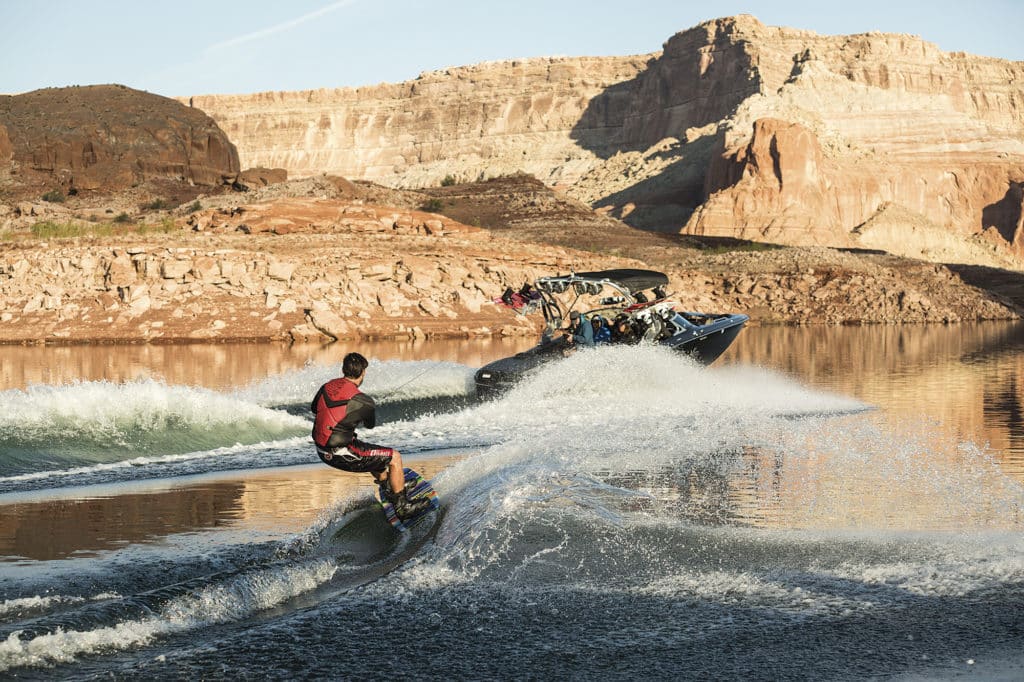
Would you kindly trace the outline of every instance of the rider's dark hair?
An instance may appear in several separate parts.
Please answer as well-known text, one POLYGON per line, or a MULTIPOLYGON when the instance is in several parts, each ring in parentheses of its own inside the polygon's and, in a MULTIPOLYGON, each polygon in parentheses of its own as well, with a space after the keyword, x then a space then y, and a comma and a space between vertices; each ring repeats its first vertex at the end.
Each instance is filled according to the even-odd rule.
POLYGON ((346 355, 343 360, 342 367, 344 377, 351 379, 359 378, 368 366, 368 362, 365 357, 358 353, 353 352, 346 355))

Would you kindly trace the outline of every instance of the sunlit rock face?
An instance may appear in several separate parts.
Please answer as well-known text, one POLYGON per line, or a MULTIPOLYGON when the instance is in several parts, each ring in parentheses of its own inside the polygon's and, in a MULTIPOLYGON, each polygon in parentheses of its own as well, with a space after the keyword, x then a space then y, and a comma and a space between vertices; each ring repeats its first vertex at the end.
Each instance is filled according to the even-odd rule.
POLYGON ((618 58, 544 58, 483 64, 426 73, 413 81, 362 88, 192 97, 192 104, 213 116, 238 146, 243 166, 283 167, 293 176, 329 173, 402 187, 436 185, 448 175, 467 181, 524 170, 551 183, 571 183, 601 158, 586 146, 597 145, 605 154, 615 151, 609 141, 618 134, 631 92, 609 93, 611 86, 634 79, 647 65, 646 57, 618 58), (581 120, 594 100, 605 102, 605 114, 590 116, 590 129, 578 129, 581 120))
POLYGON ((285 168, 293 176, 333 173, 403 188, 436 185, 448 177, 461 182, 523 171, 633 225, 653 229, 788 243, 880 248, 924 258, 985 262, 1024 254, 1021 201, 1024 178, 1024 63, 943 51, 916 36, 876 33, 836 36, 764 25, 753 17, 742 15, 707 22, 670 37, 661 52, 635 57, 546 58, 489 63, 425 73, 413 81, 364 88, 194 97, 191 104, 211 115, 238 146, 243 167, 285 168))
POLYGON ((917 37, 876 33, 834 37, 767 27, 740 17, 731 30, 749 46, 752 68, 761 84, 760 93, 745 100, 719 129, 705 178, 702 199, 684 227, 688 233, 759 238, 790 244, 869 245, 908 255, 925 256, 936 249, 936 229, 960 237, 947 243, 943 254, 956 260, 979 260, 999 242, 1020 254, 1020 184, 1024 177, 1024 69, 1023 63, 944 52, 917 37))

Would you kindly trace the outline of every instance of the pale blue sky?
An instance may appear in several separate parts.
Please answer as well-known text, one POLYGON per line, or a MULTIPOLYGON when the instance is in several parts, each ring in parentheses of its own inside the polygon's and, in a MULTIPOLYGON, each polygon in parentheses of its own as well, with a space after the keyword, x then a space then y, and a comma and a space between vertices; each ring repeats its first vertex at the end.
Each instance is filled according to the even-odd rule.
POLYGON ((0 0, 0 93, 15 93, 52 86, 118 83, 168 96, 357 86, 414 79, 421 71, 493 60, 538 56, 627 55, 657 51, 670 36, 708 19, 740 13, 752 14, 767 24, 807 29, 826 34, 860 33, 872 30, 916 34, 944 49, 1024 61, 1024 0, 852 0, 845 2, 798 0, 728 0, 695 2, 688 0, 515 0, 312 0, 219 2, 215 0, 0 0))

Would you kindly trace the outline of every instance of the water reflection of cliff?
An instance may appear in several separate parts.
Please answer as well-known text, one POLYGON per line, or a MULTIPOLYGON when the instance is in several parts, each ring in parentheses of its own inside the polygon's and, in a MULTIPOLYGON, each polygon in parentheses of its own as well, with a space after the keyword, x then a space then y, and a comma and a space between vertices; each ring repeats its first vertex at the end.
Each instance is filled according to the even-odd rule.
POLYGON ((935 420, 955 438, 989 446, 1008 472, 1024 480, 1024 361, 1024 323, 993 323, 989 324, 937 326, 791 327, 755 327, 744 331, 729 352, 726 362, 760 365, 785 372, 805 383, 859 398, 882 409, 896 421, 917 422, 935 420))
MULTIPOLYGON (((3 557, 48 560, 90 555, 128 545, 158 542, 171 535, 222 529, 259 530, 275 535, 298 532, 308 527, 321 514, 362 489, 369 496, 371 481, 368 475, 344 473, 321 465, 220 475, 192 484, 146 492, 129 484, 91 493, 86 488, 74 495, 89 495, 10 504, 0 508, 0 564, 3 557)), ((417 469, 429 478, 452 463, 452 459, 443 457, 416 463, 417 469)))
POLYGON ((475 340, 342 342, 326 345, 224 344, 92 346, 7 346, 0 349, 0 389, 19 389, 34 384, 56 384, 102 380, 121 382, 142 379, 159 379, 171 384, 198 385, 217 389, 238 387, 267 376, 300 369, 308 362, 326 365, 339 364, 347 351, 358 350, 371 359, 440 360, 459 362, 475 367, 523 349, 529 342, 522 339, 476 339, 475 340))

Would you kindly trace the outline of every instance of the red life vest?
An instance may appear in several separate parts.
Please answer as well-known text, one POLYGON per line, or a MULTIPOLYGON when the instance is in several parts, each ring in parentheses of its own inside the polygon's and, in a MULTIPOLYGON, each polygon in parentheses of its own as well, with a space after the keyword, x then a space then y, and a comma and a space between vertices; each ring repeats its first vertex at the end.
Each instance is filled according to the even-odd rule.
POLYGON ((315 443, 320 447, 326 447, 334 426, 340 422, 346 415, 348 402, 356 395, 360 393, 359 387, 345 378, 338 378, 328 382, 320 388, 314 401, 315 411, 315 418, 312 436, 315 443))

